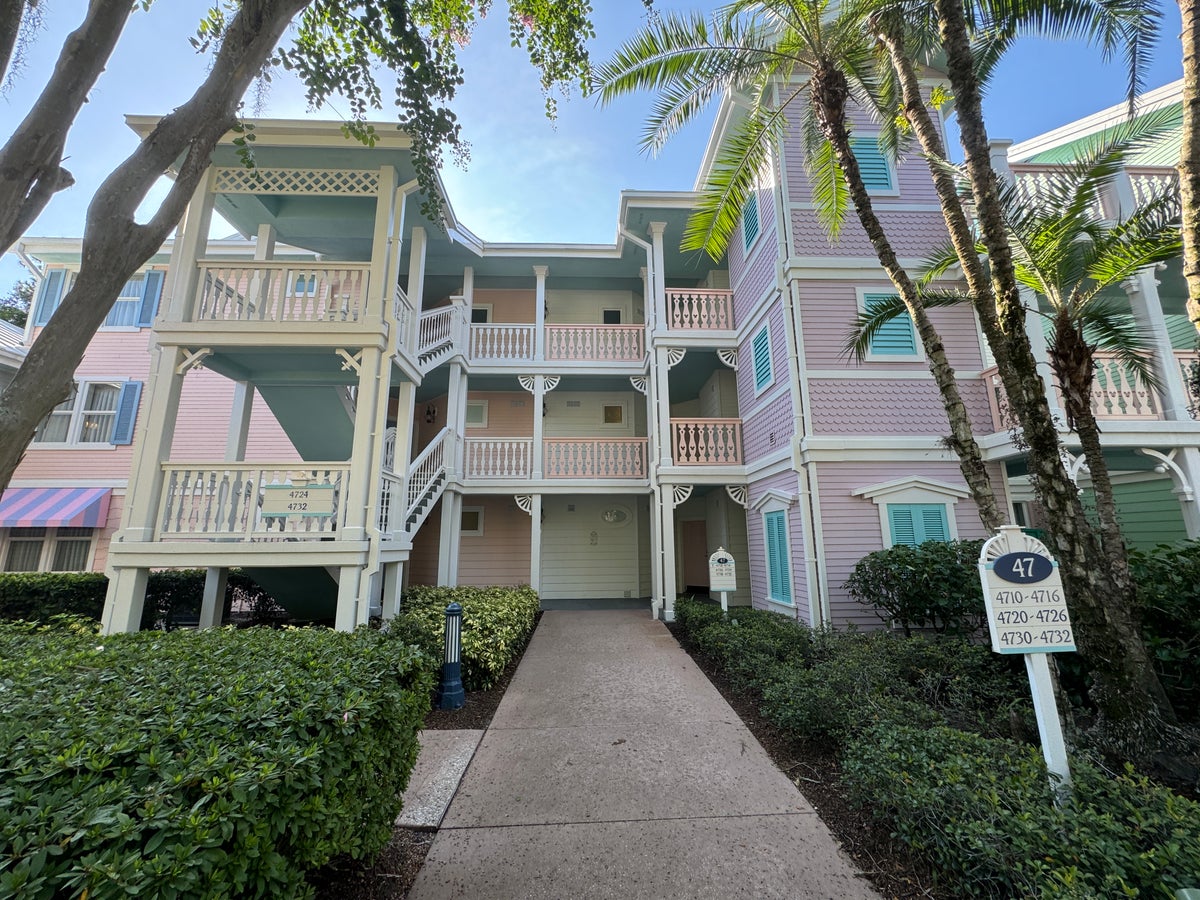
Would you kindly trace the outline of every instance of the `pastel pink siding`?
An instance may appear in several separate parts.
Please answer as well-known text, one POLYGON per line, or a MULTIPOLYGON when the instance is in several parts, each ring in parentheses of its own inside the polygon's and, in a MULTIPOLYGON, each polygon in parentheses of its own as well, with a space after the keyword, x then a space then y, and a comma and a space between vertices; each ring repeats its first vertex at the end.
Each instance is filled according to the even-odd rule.
POLYGON ((473 296, 473 304, 477 306, 492 305, 492 314, 491 321, 495 323, 532 323, 536 321, 535 310, 536 295, 533 290, 475 289, 473 296))
POLYGON ((413 537, 413 545, 408 566, 408 583, 418 585, 432 585, 437 583, 439 554, 441 516, 443 508, 443 501, 439 500, 419 530, 413 537))
POLYGON ((492 495, 464 495, 463 508, 483 507, 483 536, 461 535, 458 584, 475 586, 527 584, 530 580, 531 517, 518 508, 512 496, 492 495))
MULTIPOLYGON (((941 435, 949 433, 948 420, 936 384, 930 379, 809 379, 809 398, 813 434, 878 435, 941 435)), ((977 379, 961 379, 958 386, 977 434, 992 433, 993 427, 984 383, 977 379)))
POLYGON ((479 400, 487 400, 487 427, 483 428, 467 426, 463 436, 471 438, 531 437, 533 432, 534 399, 532 394, 526 391, 510 392, 496 392, 468 391, 468 399, 472 401, 479 400))
POLYGON ((110 498, 107 521, 97 536, 92 567, 92 571, 103 572, 106 567, 108 547, 113 537, 120 528, 121 519, 125 503, 125 495, 123 491, 114 490, 110 498))
MULTIPOLYGON (((853 491, 876 484, 913 476, 921 476, 966 489, 956 462, 932 462, 876 463, 817 463, 825 568, 833 624, 840 628, 852 624, 862 627, 879 627, 881 623, 873 611, 852 600, 843 586, 857 561, 869 553, 884 548, 884 539, 878 506, 871 500, 851 495, 853 491)), ((985 536, 974 504, 968 499, 961 499, 953 507, 959 539, 977 539, 985 536)), ((999 466, 992 466, 990 473, 1001 502, 1005 502, 999 466)))
MULTIPOLYGON (((791 216, 795 252, 802 256, 839 256, 864 257, 874 265, 877 257, 856 216, 847 216, 835 244, 831 242, 826 231, 812 210, 792 209, 791 216)), ((874 210, 897 255, 910 258, 923 258, 934 248, 947 242, 947 230, 939 212, 889 211, 881 200, 874 210)))

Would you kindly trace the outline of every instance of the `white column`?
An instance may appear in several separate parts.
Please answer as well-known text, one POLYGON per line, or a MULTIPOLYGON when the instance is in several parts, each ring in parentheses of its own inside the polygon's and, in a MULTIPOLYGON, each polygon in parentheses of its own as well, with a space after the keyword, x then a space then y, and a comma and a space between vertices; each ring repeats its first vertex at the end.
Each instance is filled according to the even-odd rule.
POLYGON ((343 494, 346 516, 340 540, 359 541, 367 539, 367 515, 377 507, 371 491, 378 495, 378 476, 381 465, 379 451, 382 447, 383 434, 375 434, 378 405, 386 402, 387 377, 382 368, 391 364, 376 347, 363 347, 361 353, 350 470, 343 494), (383 396, 379 396, 382 382, 383 396))
POLYGON ((651 572, 652 618, 658 619, 665 606, 663 593, 662 558, 660 551, 660 508, 663 501, 663 487, 652 487, 649 505, 649 530, 651 561, 651 572))
POLYGON ((401 598, 403 590, 403 578, 404 562, 393 562, 384 564, 383 577, 382 618, 384 622, 397 616, 401 609, 401 598))
POLYGON ((1181 447, 1176 449, 1174 461, 1184 475, 1193 491, 1189 496, 1183 489, 1177 482, 1174 494, 1178 497, 1188 539, 1193 540, 1200 538, 1200 497, 1196 497, 1200 492, 1200 449, 1193 447, 1181 447))
POLYGON ((534 361, 543 361, 545 357, 546 340, 545 335, 546 283, 548 272, 548 266, 532 266, 536 277, 535 300, 534 361))
POLYGON ((461 479, 463 472, 462 459, 463 445, 461 439, 465 431, 465 426, 467 391, 467 378, 460 362, 456 360, 449 363, 447 396, 446 423, 450 431, 451 446, 445 456, 446 477, 448 482, 461 479))
POLYGON ((532 393, 533 401, 533 425, 531 471, 531 480, 538 481, 544 478, 545 457, 544 448, 544 429, 545 377, 537 374, 533 379, 534 389, 532 393))
POLYGON ((420 227, 413 227, 410 242, 410 259, 408 281, 408 299, 418 313, 423 309, 423 296, 427 242, 425 230, 420 227))
POLYGON ((384 318, 386 308, 390 306, 392 290, 388 282, 388 275, 391 268, 389 258, 391 247, 391 229, 394 219, 393 204, 395 200, 395 170, 391 165, 385 165, 380 168, 372 246, 369 291, 364 310, 368 316, 384 318))
POLYGON ((203 629, 221 626, 227 584, 228 568, 224 567, 208 567, 206 571, 199 622, 199 628, 203 629))
POLYGON ((198 271, 197 262, 205 251, 212 215, 214 172, 211 167, 194 192, 172 250, 170 264, 165 279, 163 301, 160 305, 165 319, 174 322, 186 321, 190 318, 195 300, 198 271))
POLYGON ((649 229, 652 244, 651 273, 649 281, 652 294, 646 298, 648 304, 652 303, 656 312, 657 328, 664 331, 669 321, 665 293, 665 269, 664 236, 666 222, 650 222, 649 229))
POLYGON ((674 508, 674 487, 666 484, 661 493, 662 501, 660 505, 661 517, 661 548, 663 591, 663 620, 672 623, 675 619, 675 605, 677 590, 675 525, 674 508))
POLYGON ((542 494, 534 494, 532 497, 530 515, 531 521, 530 568, 530 584, 534 591, 540 594, 541 554, 542 534, 542 494))
POLYGON ((462 495, 457 491, 446 490, 442 497, 442 514, 439 550, 438 585, 456 586, 461 533, 462 495))
POLYGON ((366 580, 363 576, 363 567, 356 565, 339 567, 338 587, 335 620, 335 629, 341 631, 353 631, 359 623, 360 590, 366 580))
POLYGON ((670 431, 669 361, 667 348, 656 347, 653 352, 654 356, 652 361, 649 382, 652 386, 648 395, 648 403, 652 403, 652 407, 648 409, 648 413, 653 412, 654 416, 652 422, 648 414, 648 428, 654 428, 660 466, 672 466, 670 431))
POLYGON ((109 579, 101 630, 103 634, 139 632, 149 572, 146 568, 110 568, 106 573, 109 579))
POLYGON ((255 388, 249 382, 237 381, 234 386, 229 427, 224 459, 231 462, 244 461, 253 406, 255 388))

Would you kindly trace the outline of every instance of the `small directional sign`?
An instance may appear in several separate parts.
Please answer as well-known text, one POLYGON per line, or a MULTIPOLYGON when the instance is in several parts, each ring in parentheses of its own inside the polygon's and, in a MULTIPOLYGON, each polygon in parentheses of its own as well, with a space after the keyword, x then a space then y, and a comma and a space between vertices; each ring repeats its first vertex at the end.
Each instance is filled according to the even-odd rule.
POLYGON ((736 591, 736 569, 735 562, 727 550, 721 547, 709 557, 709 588, 711 592, 736 591))

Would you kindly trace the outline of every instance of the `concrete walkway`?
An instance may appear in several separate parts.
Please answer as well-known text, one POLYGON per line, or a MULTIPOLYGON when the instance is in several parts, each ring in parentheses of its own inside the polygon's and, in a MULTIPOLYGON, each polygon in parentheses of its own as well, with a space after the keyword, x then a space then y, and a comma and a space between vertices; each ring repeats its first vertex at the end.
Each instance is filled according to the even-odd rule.
POLYGON ((836 898, 842 900, 877 897, 790 780, 779 771, 729 706, 662 625, 641 611, 549 612, 545 614, 493 720, 469 764, 409 897, 421 900, 432 898, 836 898))

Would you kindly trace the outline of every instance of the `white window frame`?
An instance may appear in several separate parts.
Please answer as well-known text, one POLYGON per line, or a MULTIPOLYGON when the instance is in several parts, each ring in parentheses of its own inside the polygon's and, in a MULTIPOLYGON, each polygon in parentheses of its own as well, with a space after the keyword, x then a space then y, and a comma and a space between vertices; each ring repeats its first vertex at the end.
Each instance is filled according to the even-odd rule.
MULTIPOLYGON (((118 446, 111 441, 103 442, 84 442, 79 439, 82 431, 85 417, 88 413, 84 406, 90 387, 94 385, 110 385, 118 388, 118 398, 125 384, 131 380, 125 377, 107 378, 95 376, 75 380, 70 417, 65 441, 42 441, 32 440, 28 446, 33 449, 75 449, 98 450, 112 449, 118 446)), ((119 405, 111 411, 114 430, 120 410, 119 405)), ((61 415, 65 414, 65 410, 57 414, 61 415)))
POLYGON ((484 532, 484 507, 480 506, 462 506, 460 512, 460 534, 464 536, 482 536, 484 532), (468 529, 463 526, 462 517, 468 513, 477 513, 478 517, 476 529, 468 529))
POLYGON ((893 546, 888 510, 888 505, 941 505, 945 507, 949 541, 959 540, 955 511, 956 502, 969 497, 969 491, 965 488, 923 477, 910 477, 873 485, 852 491, 852 495, 871 500, 877 505, 882 545, 887 550, 893 546))
POLYGON ((105 321, 99 328, 108 331, 135 331, 140 329, 138 323, 148 271, 143 270, 130 277, 122 288, 122 292, 118 297, 108 315, 118 308, 118 304, 125 304, 134 310, 131 323, 118 325, 107 324, 107 315, 105 321), (136 280, 140 288, 136 294, 124 294, 125 289, 136 280))
POLYGON ((600 425, 605 428, 616 429, 624 429, 628 426, 629 414, 628 403, 622 401, 612 402, 602 400, 600 404, 600 425), (607 407, 618 407, 621 411, 621 422, 605 422, 604 412, 607 407))
POLYGON ((32 543, 39 540, 41 544, 37 568, 29 571, 46 572, 54 571, 87 572, 93 571, 99 528, 86 529, 91 532, 87 538, 89 546, 83 568, 56 570, 52 568, 59 541, 82 541, 85 537, 78 535, 59 535, 59 527, 47 526, 44 530, 44 535, 40 537, 13 537, 13 528, 0 528, 0 571, 9 572, 7 567, 10 550, 14 543, 32 543))
POLYGON ((607 307, 601 309, 601 324, 611 326, 626 324, 624 321, 625 317, 625 312, 623 308, 617 307, 607 307), (604 317, 606 313, 615 313, 617 314, 618 322, 614 323, 608 323, 604 322, 604 317))
POLYGON ((469 318, 470 324, 491 324, 493 321, 493 304, 474 304, 470 307, 469 318), (474 321, 474 313, 477 311, 484 311, 486 318, 481 322, 474 321))
POLYGON ((755 398, 760 396, 771 388, 775 382, 775 368, 772 348, 770 322, 768 316, 753 333, 750 340, 750 371, 755 398), (766 334, 767 364, 769 377, 760 387, 758 381, 758 367, 755 359, 754 346, 756 339, 765 332, 766 334))
MULTIPOLYGON (((906 315, 909 325, 912 330, 915 352, 911 354, 894 354, 876 353, 869 345, 865 359, 874 362, 925 362, 924 348, 914 322, 906 315)), ((867 311, 866 296, 871 295, 896 295, 895 288, 889 285, 876 288, 868 288, 860 287, 856 288, 856 301, 859 314, 867 311)))
POLYGON ((466 428, 488 428, 488 400, 484 399, 468 399, 467 401, 464 421, 466 428), (480 410, 480 420, 476 422, 471 422, 471 412, 473 408, 480 410))

